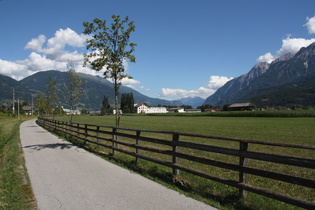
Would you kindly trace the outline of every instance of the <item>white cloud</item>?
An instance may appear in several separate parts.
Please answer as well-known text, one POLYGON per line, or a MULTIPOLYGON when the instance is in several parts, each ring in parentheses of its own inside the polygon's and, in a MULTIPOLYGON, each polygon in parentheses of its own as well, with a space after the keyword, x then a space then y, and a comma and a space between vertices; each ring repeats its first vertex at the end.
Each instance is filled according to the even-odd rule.
POLYGON ((84 56, 76 50, 84 47, 86 39, 91 37, 83 34, 78 34, 70 28, 66 29, 61 29, 57 30, 53 37, 47 39, 46 35, 40 35, 28 42, 24 48, 26 50, 30 50, 32 51, 29 55, 25 60, 18 60, 13 62, 1 60, 0 65, 0 73, 11 77, 19 80, 24 78, 39 71, 54 70, 59 70, 63 71, 67 70, 66 65, 68 60, 73 61, 76 65, 79 72, 86 73, 94 75, 102 75, 103 73, 98 72, 82 67, 84 56), (72 52, 67 50, 72 49, 72 52))
POLYGON ((133 79, 125 78, 121 81, 122 83, 122 85, 129 87, 133 89, 137 90, 137 89, 136 85, 140 84, 140 81, 133 79))
POLYGON ((208 85, 209 88, 212 89, 216 90, 221 87, 227 82, 232 79, 233 79, 232 77, 230 78, 224 77, 226 76, 210 76, 210 79, 208 85))
POLYGON ((268 53, 267 53, 264 55, 260 56, 257 60, 259 62, 265 62, 270 63, 276 59, 269 51, 268 53))
POLYGON ((308 16, 307 19, 307 23, 303 26, 306 26, 308 30, 308 33, 311 34, 315 34, 315 16, 310 18, 308 16))
POLYGON ((166 88, 162 88, 161 91, 160 95, 163 97, 168 97, 176 99, 179 99, 189 97, 197 97, 206 98, 213 94, 217 89, 221 87, 227 82, 234 78, 229 78, 222 76, 210 76, 210 78, 208 84, 208 88, 202 87, 199 88, 195 90, 174 89, 166 88))
POLYGON ((28 49, 38 51, 36 52, 41 51, 43 45, 46 41, 46 37, 43 35, 39 35, 38 38, 35 38, 33 39, 29 42, 27 44, 24 48, 24 49, 28 49))
POLYGON ((293 38, 287 37, 287 38, 282 40, 282 45, 281 49, 277 51, 277 53, 280 57, 281 56, 290 52, 294 54, 298 52, 302 47, 306 47, 315 42, 315 41, 314 37, 313 39, 295 38, 293 38))
POLYGON ((273 55, 269 52, 264 55, 260 56, 257 60, 259 62, 265 62, 263 61, 270 63, 276 59, 277 58, 288 53, 292 53, 294 54, 298 52, 302 47, 306 47, 315 42, 315 38, 311 39, 297 38, 291 38, 289 35, 288 37, 282 40, 282 44, 281 48, 277 51, 276 55, 273 55))
POLYGON ((81 62, 85 59, 84 58, 83 54, 81 54, 76 51, 72 52, 65 52, 59 55, 59 59, 60 61, 64 61, 67 62, 69 60, 74 61, 72 62, 81 63, 79 62, 83 63, 81 62))
POLYGON ((198 97, 205 98, 211 95, 215 92, 215 90, 207 88, 201 87, 199 89, 195 90, 174 89, 166 88, 162 88, 161 91, 161 96, 164 97, 170 97, 175 99, 179 99, 189 97, 198 97))
POLYGON ((55 33, 54 37, 51 38, 47 40, 47 44, 46 41, 46 37, 43 35, 39 35, 38 38, 35 38, 28 42, 24 49, 28 49, 36 51, 36 52, 45 54, 48 58, 53 59, 60 59, 66 55, 64 54, 69 54, 65 50, 66 46, 77 47, 84 47, 85 40, 90 38, 90 36, 82 34, 77 34, 76 32, 69 28, 66 29, 60 29, 55 33), (44 45, 46 43, 46 48, 44 45))
MULTIPOLYGON (((276 55, 271 55, 273 54, 269 52, 264 55, 261 55, 257 60, 258 62, 262 62, 266 61, 266 62, 270 63, 277 58, 288 53, 292 53, 294 54, 298 52, 302 47, 306 47, 315 42, 315 38, 310 39, 300 38, 291 38, 291 35, 289 35, 284 39, 282 41, 282 45, 280 49, 276 52, 276 55)), ((307 17, 307 23, 303 25, 306 26, 308 30, 308 33, 313 34, 315 34, 315 16, 311 18, 307 17)))
POLYGON ((28 59, 26 59, 22 61, 17 61, 17 63, 27 66, 29 70, 36 71, 55 70, 65 70, 66 68, 66 64, 68 63, 60 61, 48 59, 45 55, 41 55, 37 53, 33 52, 29 55, 28 59))
POLYGON ((0 58, 0 73, 8 76, 18 80, 24 78, 24 77, 29 75, 28 72, 28 67, 22 64, 19 64, 17 63, 4 60, 1 60, 0 58))
POLYGON ((75 65, 75 68, 76 72, 81 73, 88 74, 94 76, 98 76, 103 77, 103 72, 101 71, 96 71, 89 68, 83 67, 83 65, 75 65))

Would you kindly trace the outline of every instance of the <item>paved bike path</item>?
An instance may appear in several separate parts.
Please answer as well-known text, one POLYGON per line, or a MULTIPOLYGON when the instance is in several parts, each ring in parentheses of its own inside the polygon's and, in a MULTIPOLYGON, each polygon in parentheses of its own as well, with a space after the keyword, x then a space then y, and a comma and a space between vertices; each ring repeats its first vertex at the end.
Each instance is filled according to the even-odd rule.
POLYGON ((32 187, 37 203, 39 209, 47 210, 52 209, 73 209, 77 210, 84 209, 99 209, 114 210, 133 209, 142 210, 158 209, 173 210, 178 209, 182 210, 199 209, 215 209, 203 203, 187 197, 139 175, 117 166, 102 159, 66 141, 62 140, 35 124, 35 120, 30 120, 21 124, 20 131, 20 136, 26 163, 26 167, 29 175, 32 187))

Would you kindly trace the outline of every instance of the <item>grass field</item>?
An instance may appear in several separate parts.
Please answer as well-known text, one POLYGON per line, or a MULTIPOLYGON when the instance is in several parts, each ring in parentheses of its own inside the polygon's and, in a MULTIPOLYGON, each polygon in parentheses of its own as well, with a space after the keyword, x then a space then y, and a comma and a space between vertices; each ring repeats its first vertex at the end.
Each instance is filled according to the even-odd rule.
MULTIPOLYGON (((121 116, 120 126, 126 128, 130 128, 151 130, 178 131, 193 133, 207 134, 214 135, 257 140, 274 141, 278 142, 311 145, 315 145, 315 118, 279 118, 257 117, 216 117, 202 116, 198 117, 194 116, 157 116, 135 115, 128 116, 121 116)), ((74 116, 73 121, 79 123, 114 126, 115 124, 115 120, 114 116, 74 116)), ((61 117, 60 120, 68 121, 70 117, 61 117)))
MULTIPOLYGON (((274 117, 270 118, 266 117, 223 117, 180 115, 167 116, 163 115, 150 116, 144 115, 125 115, 121 117, 120 127, 150 130, 178 131, 240 138, 298 144, 309 145, 315 145, 315 118, 280 118, 274 117)), ((237 190, 233 187, 229 187, 184 173, 181 173, 180 178, 183 185, 178 188, 191 196, 201 200, 211 205, 215 205, 221 209, 296 209, 296 207, 280 203, 276 201, 252 194, 248 198, 245 202, 240 203, 233 198, 233 195, 237 194, 237 190)), ((315 190, 302 188, 284 184, 278 181, 262 179, 258 177, 250 176, 251 184, 269 189, 276 190, 286 194, 308 200, 314 202, 315 194, 315 190)), ((250 160, 251 166, 259 168, 271 168, 275 171, 312 179, 315 175, 314 170, 300 169, 297 167, 282 167, 277 164, 267 163, 260 161, 250 160)), ((155 180, 167 179, 167 174, 171 173, 169 169, 155 164, 152 164, 142 161, 140 173, 141 173, 155 180)), ((298 157, 315 159, 315 155, 314 151, 306 153, 295 149, 281 148, 275 148, 260 146, 251 148, 252 151, 257 151, 285 155, 289 154, 298 157)), ((74 122, 89 124, 114 126, 115 122, 114 116, 74 116, 74 122)), ((230 179, 237 179, 237 173, 222 169, 212 168, 205 169, 202 165, 194 164, 195 170, 206 171, 212 174, 230 179)), ((135 158, 119 153, 115 156, 115 160, 131 168, 135 158)), ((230 157, 223 156, 226 162, 233 162, 238 161, 230 157)), ((68 121, 69 117, 62 117, 58 120, 68 121)), ((181 161, 181 164, 192 164, 188 161, 181 161)), ((219 142, 218 145, 221 146, 228 142, 219 142)), ((213 158, 223 158, 219 156, 213 156, 213 158)), ((225 146, 235 147, 235 145, 224 145, 225 146)), ((136 167, 134 170, 139 171, 136 167)))
POLYGON ((24 161, 23 155, 20 143, 19 128, 20 125, 23 120, 19 120, 7 117, 2 119, 0 116, 0 209, 36 209, 36 202, 34 198, 25 166, 24 161))

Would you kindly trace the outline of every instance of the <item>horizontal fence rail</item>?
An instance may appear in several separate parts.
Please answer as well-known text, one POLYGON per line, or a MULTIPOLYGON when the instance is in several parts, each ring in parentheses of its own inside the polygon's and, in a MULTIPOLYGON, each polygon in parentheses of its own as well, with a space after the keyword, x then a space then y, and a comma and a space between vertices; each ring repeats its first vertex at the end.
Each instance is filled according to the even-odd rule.
POLYGON ((201 177, 227 185, 238 188, 240 197, 245 197, 248 191, 307 209, 315 209, 315 203, 260 187, 254 186, 250 182, 251 175, 256 176, 300 186, 307 188, 315 189, 314 168, 315 170, 315 160, 296 157, 291 154, 282 155, 263 152, 260 152, 260 147, 268 146, 277 152, 277 148, 286 148, 299 149, 299 152, 309 152, 314 158, 315 146, 288 144, 264 141, 259 141, 208 135, 179 132, 145 130, 124 128, 108 126, 100 126, 87 124, 73 123, 42 118, 38 118, 38 124, 54 132, 63 134, 71 138, 79 139, 86 143, 90 143, 112 150, 112 153, 120 152, 136 157, 136 164, 141 159, 153 162, 171 168, 174 175, 178 175, 182 171, 201 177), (299 169, 304 168, 311 171, 311 177, 306 177, 298 176, 275 171, 265 167, 259 168, 249 167, 249 160, 295 167, 299 169), (208 172, 197 170, 192 167, 194 163, 229 170, 238 173, 238 179, 230 179, 214 175, 208 172), (209 154, 215 154, 233 157, 231 162, 224 162, 224 158, 214 159, 209 154), (236 145, 232 148, 225 147, 220 144, 217 145, 204 142, 214 142, 232 142, 236 145), (170 158, 159 158, 159 156, 149 154, 161 154, 170 158), (202 144, 194 140, 196 138, 203 140, 202 144), (183 164, 184 160, 192 162, 192 164, 183 164), (254 144, 257 150, 249 150, 254 144), (197 153, 204 153, 204 155, 197 155, 197 153))

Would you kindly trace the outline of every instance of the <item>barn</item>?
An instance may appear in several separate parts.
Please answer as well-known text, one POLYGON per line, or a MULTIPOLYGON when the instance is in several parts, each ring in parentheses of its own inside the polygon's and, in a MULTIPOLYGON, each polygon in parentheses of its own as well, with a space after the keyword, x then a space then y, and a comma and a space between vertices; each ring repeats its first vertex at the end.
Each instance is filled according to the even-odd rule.
POLYGON ((255 105, 250 103, 235 103, 233 104, 228 107, 230 109, 228 110, 235 111, 253 111, 255 109, 255 105))

